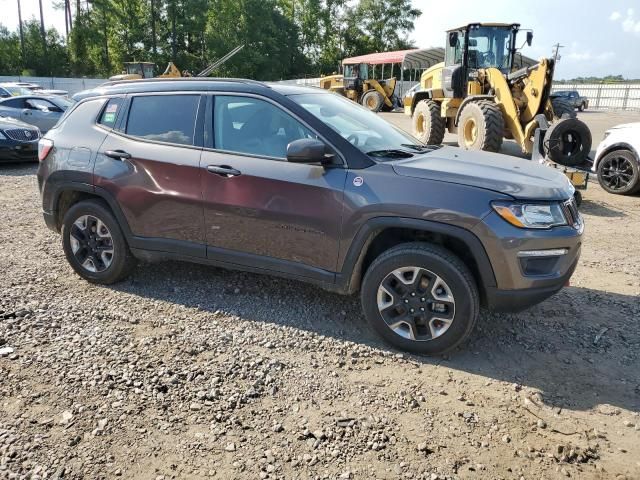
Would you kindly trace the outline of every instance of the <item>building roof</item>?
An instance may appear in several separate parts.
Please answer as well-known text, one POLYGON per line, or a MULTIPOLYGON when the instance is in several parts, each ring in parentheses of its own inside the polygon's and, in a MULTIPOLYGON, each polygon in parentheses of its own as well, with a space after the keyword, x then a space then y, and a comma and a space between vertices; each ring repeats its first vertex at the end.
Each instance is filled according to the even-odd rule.
MULTIPOLYGON (((359 64, 364 63, 374 65, 383 64, 398 63, 403 64, 405 69, 425 69, 444 61, 444 48, 438 47, 433 48, 405 50, 397 51, 373 53, 344 59, 342 65, 359 64)), ((538 61, 522 55, 522 66, 533 66, 538 61)), ((520 54, 516 54, 516 64, 519 64, 520 54)))
POLYGON ((427 68, 444 60, 444 49, 439 47, 435 48, 421 49, 415 49, 375 53, 353 57, 344 59, 342 63, 344 65, 364 63, 374 65, 381 64, 404 63, 405 68, 427 68))

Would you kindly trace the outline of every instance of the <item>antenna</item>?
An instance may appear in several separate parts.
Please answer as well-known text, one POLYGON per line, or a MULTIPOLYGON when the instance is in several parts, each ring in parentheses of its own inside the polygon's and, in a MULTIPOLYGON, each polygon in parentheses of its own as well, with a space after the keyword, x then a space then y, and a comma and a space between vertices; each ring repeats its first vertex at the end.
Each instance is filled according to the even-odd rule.
POLYGON ((245 46, 243 44, 236 47, 221 58, 212 64, 200 73, 195 76, 199 77, 206 77, 212 72, 232 57, 241 50, 245 46))

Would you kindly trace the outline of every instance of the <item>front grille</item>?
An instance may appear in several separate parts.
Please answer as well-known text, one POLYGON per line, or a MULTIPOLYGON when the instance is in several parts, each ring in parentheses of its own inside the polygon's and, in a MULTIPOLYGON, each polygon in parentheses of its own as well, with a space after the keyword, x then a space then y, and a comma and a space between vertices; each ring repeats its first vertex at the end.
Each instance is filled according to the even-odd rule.
POLYGON ((572 197, 568 200, 562 203, 562 207, 564 214, 566 218, 567 222, 575 228, 579 228, 582 223, 582 219, 580 214, 574 197, 572 197))
POLYGON ((38 130, 26 129, 8 129, 4 130, 4 134, 9 138, 15 141, 26 142, 31 142, 38 141, 40 137, 40 134, 38 130))

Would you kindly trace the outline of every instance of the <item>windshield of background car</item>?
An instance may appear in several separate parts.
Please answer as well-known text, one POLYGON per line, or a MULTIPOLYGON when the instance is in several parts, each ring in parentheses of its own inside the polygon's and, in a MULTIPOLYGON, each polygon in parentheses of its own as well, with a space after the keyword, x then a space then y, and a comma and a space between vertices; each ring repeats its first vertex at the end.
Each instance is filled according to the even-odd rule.
POLYGON ((7 90, 13 96, 29 95, 33 92, 29 89, 24 87, 16 86, 4 86, 3 88, 7 90))
POLYGON ((376 114, 359 105, 336 94, 324 93, 291 95, 290 98, 338 133, 361 151, 379 160, 410 157, 414 153, 423 151, 426 147, 413 137, 393 126, 376 114))
POLYGON ((66 111, 74 102, 66 98, 60 97, 61 98, 56 98, 55 103, 64 111, 66 111))

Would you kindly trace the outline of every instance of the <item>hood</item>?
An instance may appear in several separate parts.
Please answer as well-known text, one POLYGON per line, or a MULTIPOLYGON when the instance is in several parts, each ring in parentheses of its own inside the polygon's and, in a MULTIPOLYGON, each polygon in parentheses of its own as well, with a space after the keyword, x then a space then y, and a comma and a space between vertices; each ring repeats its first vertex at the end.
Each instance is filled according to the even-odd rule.
POLYGON ((567 178, 558 170, 526 160, 496 153, 467 151, 453 147, 445 147, 428 153, 392 163, 396 173, 403 176, 422 178, 471 186, 506 194, 518 199, 537 200, 565 200, 571 197, 574 190, 567 178))
POLYGON ((37 129, 34 126, 21 121, 10 117, 0 116, 0 129, 11 128, 22 128, 32 130, 37 129))
POLYGON ((629 123, 617 125, 609 128, 607 131, 614 130, 625 129, 629 129, 631 128, 636 129, 640 129, 640 122, 637 122, 633 123, 629 123))

